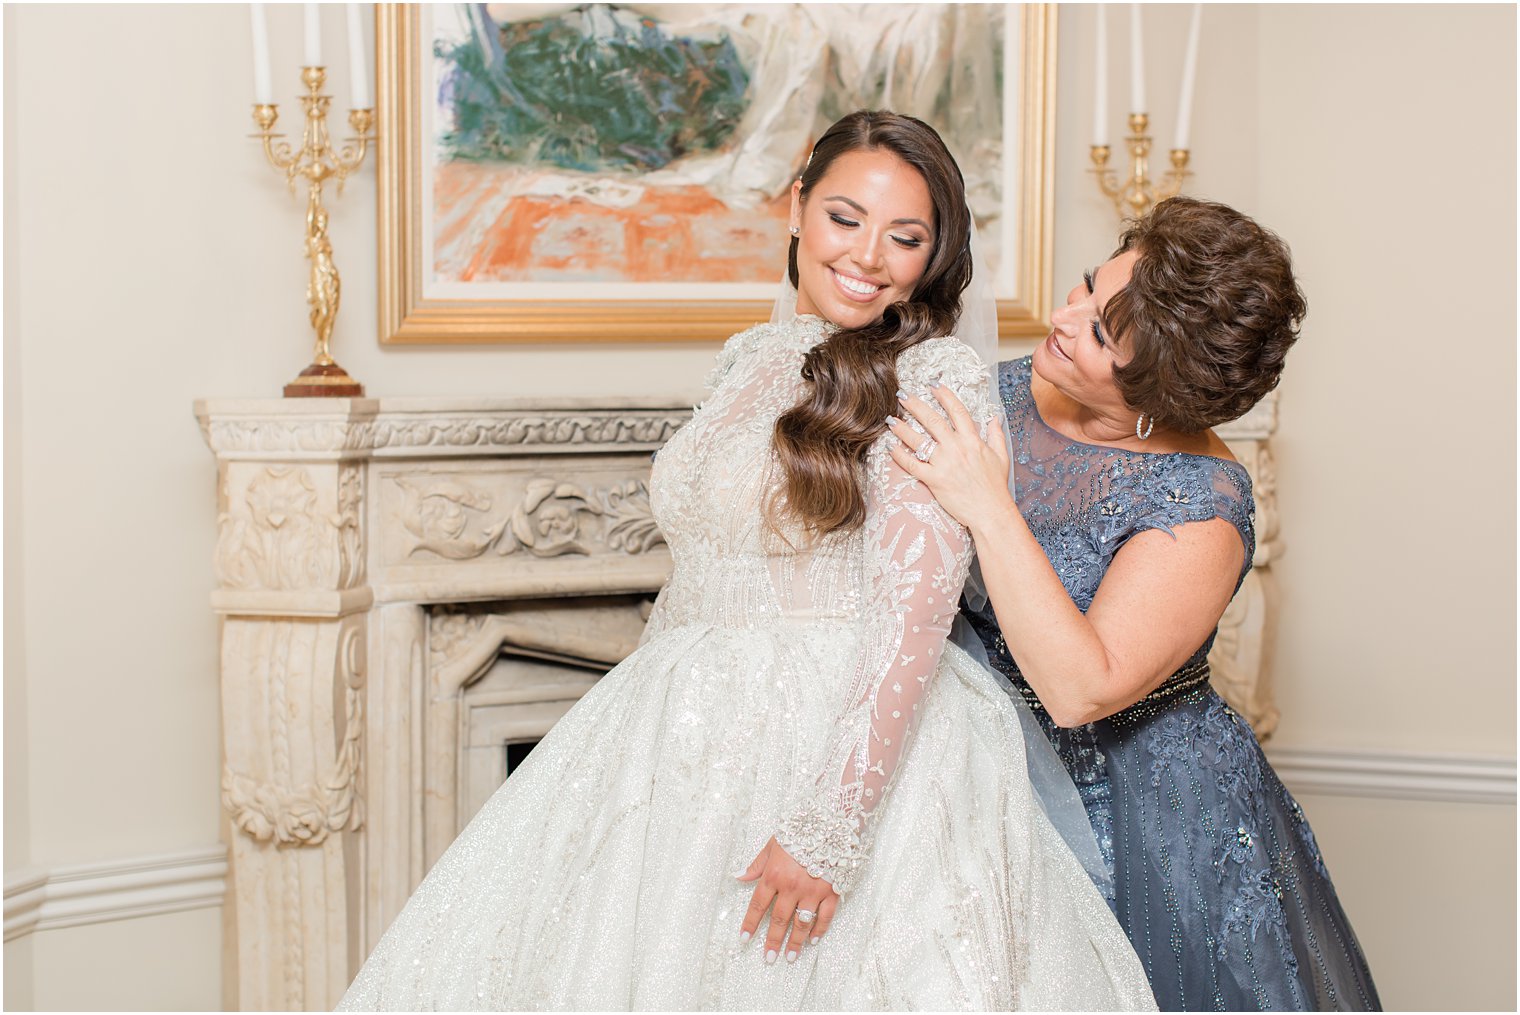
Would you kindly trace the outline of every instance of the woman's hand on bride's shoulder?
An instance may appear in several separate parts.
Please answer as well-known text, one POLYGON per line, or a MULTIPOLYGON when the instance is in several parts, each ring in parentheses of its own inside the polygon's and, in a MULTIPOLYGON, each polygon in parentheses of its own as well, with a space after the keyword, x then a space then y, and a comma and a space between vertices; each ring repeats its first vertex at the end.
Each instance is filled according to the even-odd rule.
POLYGON ((1008 488, 1010 461, 1002 418, 996 415, 988 425, 985 439, 961 400, 945 385, 935 385, 931 394, 943 410, 943 415, 919 397, 908 395, 900 399, 903 415, 923 426, 922 434, 905 419, 888 416, 888 427, 898 441, 890 450, 891 457, 904 472, 927 485, 942 508, 972 532, 999 519, 1014 506, 1008 488))
POLYGON ((805 943, 816 943, 827 930, 839 901, 839 895, 828 881, 813 876, 782 848, 773 836, 738 879, 747 882, 757 882, 741 928, 741 939, 748 940, 756 931, 767 910, 774 902, 765 948, 765 961, 772 964, 778 956, 789 925, 791 931, 785 954, 788 963, 796 960, 805 943))

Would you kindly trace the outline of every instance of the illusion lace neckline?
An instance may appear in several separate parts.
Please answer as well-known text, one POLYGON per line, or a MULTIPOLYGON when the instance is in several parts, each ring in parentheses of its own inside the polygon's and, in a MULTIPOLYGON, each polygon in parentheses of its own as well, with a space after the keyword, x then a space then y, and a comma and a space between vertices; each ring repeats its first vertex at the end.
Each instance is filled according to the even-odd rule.
POLYGON ((1022 382, 1032 418, 1052 436, 1075 450, 1086 449, 1139 456, 1160 457, 1179 457, 1204 459, 1221 463, 1227 466, 1245 471, 1245 467, 1237 461, 1217 455, 1180 451, 1150 451, 1084 441, 1070 436, 1048 423, 1042 414, 1033 391, 1033 376, 1032 363, 1026 363, 1022 382))

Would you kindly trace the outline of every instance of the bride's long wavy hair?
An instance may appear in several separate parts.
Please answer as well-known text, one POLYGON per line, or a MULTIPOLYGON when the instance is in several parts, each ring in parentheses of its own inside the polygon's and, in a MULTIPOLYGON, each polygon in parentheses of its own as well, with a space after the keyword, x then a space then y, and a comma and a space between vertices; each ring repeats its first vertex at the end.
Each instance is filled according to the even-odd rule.
MULTIPOLYGON (((896 360, 901 353, 927 339, 954 334, 959 319, 962 293, 971 280, 970 221, 962 172, 935 129, 915 118, 885 111, 859 110, 840 119, 817 141, 801 179, 800 199, 804 202, 838 157, 857 150, 887 150, 917 171, 926 183, 934 210, 935 241, 930 260, 909 299, 889 305, 880 319, 862 327, 839 330, 806 354, 800 373, 809 384, 799 402, 777 418, 772 441, 784 474, 777 498, 769 507, 773 522, 782 513, 815 537, 860 526, 867 516, 860 467, 870 446, 885 430, 884 418, 897 410, 896 360)), ((798 284, 798 238, 791 239, 787 266, 793 287, 798 284)))

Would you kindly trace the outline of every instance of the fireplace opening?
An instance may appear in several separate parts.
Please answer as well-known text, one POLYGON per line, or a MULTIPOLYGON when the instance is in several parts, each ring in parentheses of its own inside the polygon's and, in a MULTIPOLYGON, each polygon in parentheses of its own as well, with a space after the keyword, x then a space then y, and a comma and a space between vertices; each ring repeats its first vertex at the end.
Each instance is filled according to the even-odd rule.
POLYGON ((494 792, 507 780, 551 729, 608 670, 607 664, 566 657, 554 658, 551 654, 503 647, 481 677, 464 689, 459 699, 460 742, 455 835, 494 792))
POLYGON ((509 741, 504 744, 505 754, 505 770, 508 778, 527 757, 532 750, 540 741, 535 739, 530 741, 509 741))
POLYGON ((430 683, 435 689, 428 734, 439 760, 452 755, 456 765, 448 780, 438 779, 435 816, 429 818, 429 849, 440 853, 558 722, 604 674, 636 648, 651 608, 648 595, 627 594, 435 606, 429 622, 430 683))

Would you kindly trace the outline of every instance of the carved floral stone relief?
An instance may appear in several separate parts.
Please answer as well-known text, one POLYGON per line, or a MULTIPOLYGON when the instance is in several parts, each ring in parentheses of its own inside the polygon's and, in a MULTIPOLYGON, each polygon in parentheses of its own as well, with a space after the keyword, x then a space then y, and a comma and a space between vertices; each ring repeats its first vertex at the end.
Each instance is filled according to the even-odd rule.
POLYGON ((363 802, 359 791, 362 760, 364 664, 365 640, 363 624, 345 624, 339 636, 334 676, 344 689, 344 731, 333 762, 320 777, 302 780, 296 768, 292 737, 313 735, 291 719, 304 713, 292 703, 306 692, 305 678, 324 679, 322 674, 304 674, 283 663, 288 659, 292 625, 284 624, 285 630, 275 632, 268 665, 259 669, 269 695, 267 734, 258 739, 268 750, 269 778, 261 779, 229 762, 223 766, 222 800, 235 828, 254 840, 288 846, 310 846, 322 843, 332 832, 360 830, 363 823, 363 802))
POLYGON ((342 464, 339 469, 335 510, 326 509, 309 466, 265 466, 256 470, 237 498, 233 493, 234 479, 242 471, 225 466, 222 477, 224 510, 218 517, 219 536, 213 564, 221 586, 233 589, 337 589, 353 587, 363 582, 364 560, 361 520, 364 478, 361 464, 342 464))
POLYGON ((652 516, 647 485, 633 478, 596 485, 538 476, 530 478, 508 506, 498 509, 499 498, 479 485, 455 476, 420 475, 392 477, 403 494, 399 516, 403 527, 413 537, 405 551, 410 558, 422 554, 453 560, 471 560, 493 551, 501 556, 521 552, 540 558, 611 551, 638 555, 665 541, 652 516))
POLYGON ((464 608, 440 607, 429 611, 428 630, 429 667, 435 672, 477 639, 489 617, 489 613, 464 608))
POLYGON ((1274 455, 1270 445, 1262 444, 1258 448, 1255 467, 1252 471, 1254 496, 1257 510, 1256 521, 1258 543, 1274 543, 1279 531, 1279 518, 1277 500, 1277 482, 1274 455))

